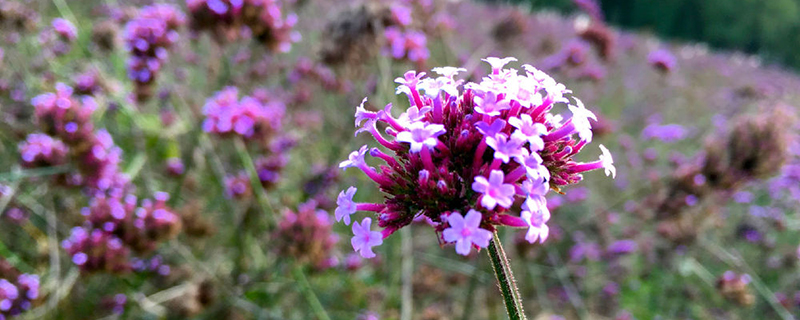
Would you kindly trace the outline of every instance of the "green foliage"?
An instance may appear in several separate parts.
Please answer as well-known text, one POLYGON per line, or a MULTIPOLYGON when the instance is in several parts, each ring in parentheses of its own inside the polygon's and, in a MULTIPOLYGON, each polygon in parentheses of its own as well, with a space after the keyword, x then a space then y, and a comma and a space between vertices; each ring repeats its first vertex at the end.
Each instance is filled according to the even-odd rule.
MULTIPOLYGON (((662 37, 702 42, 706 42, 717 48, 740 50, 754 54, 758 54, 770 61, 782 63, 795 68, 800 67, 800 56, 796 49, 800 42, 800 0, 771 0, 767 1, 753 0, 683 0, 663 1, 641 0, 605 0, 600 2, 609 23, 620 27, 652 31, 662 37)), ((567 12, 577 10, 570 0, 543 1, 539 0, 523 0, 518 2, 529 3, 535 8, 547 8, 567 12)))

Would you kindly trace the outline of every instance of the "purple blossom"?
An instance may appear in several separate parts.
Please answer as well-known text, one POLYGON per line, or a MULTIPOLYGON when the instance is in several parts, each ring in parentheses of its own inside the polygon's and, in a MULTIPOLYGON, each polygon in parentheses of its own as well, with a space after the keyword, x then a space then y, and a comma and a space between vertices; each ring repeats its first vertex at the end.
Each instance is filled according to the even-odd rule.
POLYGON ((481 198, 481 205, 489 210, 493 210, 497 204, 505 208, 509 208, 512 204, 515 193, 514 186, 510 184, 503 183, 504 179, 504 173, 500 170, 492 170, 488 180, 482 176, 476 176, 471 188, 476 192, 483 194, 481 198))
POLYGON ((482 97, 475 95, 475 110, 480 113, 489 116, 499 116, 501 111, 509 109, 510 107, 509 102, 505 100, 498 97, 494 91, 487 91, 482 97))
POLYGON ((367 165, 364 158, 368 149, 368 145, 363 145, 359 150, 351 152, 348 157, 348 160, 343 161, 339 164, 339 168, 345 169, 351 167, 362 167, 367 165))
POLYGON ((337 207, 335 211, 335 217, 337 221, 342 221, 343 218, 345 225, 350 225, 350 216, 357 211, 357 206, 355 202, 353 202, 353 198, 357 190, 357 188, 351 186, 345 191, 340 192, 337 198, 337 207))
POLYGON ((538 239, 541 244, 546 240, 549 235, 549 228, 546 224, 550 218, 550 211, 547 209, 546 204, 539 200, 544 198, 534 197, 528 197, 523 205, 523 210, 520 215, 528 226, 528 230, 526 234, 525 239, 530 243, 535 243, 538 239))
POLYGON ((52 20, 52 26, 56 33, 60 36, 67 41, 74 41, 77 37, 77 28, 69 21, 65 19, 61 18, 57 18, 52 20))
POLYGON ((541 137, 548 132, 544 124, 533 121, 530 115, 526 114, 522 114, 519 118, 513 117, 509 119, 509 124, 518 129, 514 134, 522 137, 530 143, 530 147, 532 151, 541 151, 544 147, 544 142, 541 137))
POLYGON ((355 251, 359 252, 363 258, 372 258, 376 256, 372 249, 374 247, 383 244, 383 237, 380 232, 375 231, 371 231, 371 219, 367 217, 363 219, 361 223, 354 222, 352 228, 354 236, 351 240, 351 243, 355 251))
POLYGON ((447 216, 447 220, 449 227, 442 232, 443 240, 450 243, 455 242, 457 253, 465 256, 469 254, 473 245, 483 248, 487 248, 492 237, 492 233, 488 230, 480 228, 482 217, 481 213, 471 209, 463 218, 459 212, 453 212, 447 216))
POLYGON ((654 123, 647 126, 642 132, 642 139, 657 139, 667 143, 670 143, 684 139, 687 135, 687 130, 683 126, 676 124, 659 125, 659 124, 654 123))
POLYGON ((494 136, 488 136, 486 139, 486 144, 490 147, 495 150, 493 158, 502 160, 503 163, 508 163, 511 158, 515 158, 522 155, 523 152, 522 145, 526 142, 518 136, 513 136, 509 139, 506 135, 501 133, 494 136))
POLYGON ((401 142, 405 142, 410 144, 410 152, 415 153, 420 152, 424 146, 430 149, 436 146, 439 140, 436 138, 445 133, 444 125, 434 124, 430 124, 419 121, 418 122, 414 122, 408 127, 406 131, 399 132, 396 137, 396 141, 401 142))
POLYGON ((571 159, 592 139, 589 119, 597 119, 577 98, 571 107, 565 95, 572 92, 538 69, 525 65, 525 74, 519 74, 518 70, 505 68, 505 64, 515 59, 487 59, 493 66, 492 73, 479 81, 464 84, 452 78, 461 69, 449 67, 435 69, 442 77, 431 79, 415 71, 409 71, 395 80, 398 84, 397 92, 407 95, 410 106, 399 118, 394 118, 388 110, 370 112, 359 106, 356 112, 356 124, 365 123, 356 132, 368 131, 384 149, 363 147, 352 153, 340 164, 340 168, 357 167, 378 184, 385 197, 381 203, 353 203, 347 191, 340 193, 339 214, 342 218, 354 211, 373 211, 384 238, 414 221, 425 221, 440 232, 447 226, 448 216, 480 208, 485 211, 477 214, 476 227, 482 225, 488 230, 497 225, 529 228, 529 239, 539 241, 547 237, 548 203, 544 196, 551 187, 556 189, 579 182, 583 172, 602 169, 612 176, 616 173, 610 153, 605 149, 599 160, 581 164, 571 159), (518 199, 524 199, 525 217, 508 213, 518 199), (368 149, 371 156, 386 163, 375 168, 368 166, 364 158, 368 149), (552 110, 558 105, 573 112, 572 118, 565 120, 552 110), (379 121, 385 127, 385 134, 378 130, 379 121))
POLYGON ((666 73, 672 71, 676 66, 677 62, 675 56, 671 52, 666 49, 658 49, 650 52, 647 58, 649 64, 661 72, 666 73))

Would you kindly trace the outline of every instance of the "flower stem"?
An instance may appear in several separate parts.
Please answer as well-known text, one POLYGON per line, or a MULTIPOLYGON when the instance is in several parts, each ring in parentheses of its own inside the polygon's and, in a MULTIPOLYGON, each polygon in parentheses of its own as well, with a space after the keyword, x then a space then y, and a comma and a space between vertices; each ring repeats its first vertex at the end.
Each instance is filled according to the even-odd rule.
POLYGON ((508 259, 500 242, 497 232, 493 232, 493 238, 489 245, 488 252, 495 273, 498 281, 499 288, 502 294, 505 305, 510 320, 524 320, 526 319, 520 298, 519 289, 518 291, 508 259))
POLYGON ((330 320, 330 318, 314 292, 305 276, 302 266, 296 265, 292 271, 294 276, 299 286, 300 291, 304 295, 317 319, 320 320, 330 320))

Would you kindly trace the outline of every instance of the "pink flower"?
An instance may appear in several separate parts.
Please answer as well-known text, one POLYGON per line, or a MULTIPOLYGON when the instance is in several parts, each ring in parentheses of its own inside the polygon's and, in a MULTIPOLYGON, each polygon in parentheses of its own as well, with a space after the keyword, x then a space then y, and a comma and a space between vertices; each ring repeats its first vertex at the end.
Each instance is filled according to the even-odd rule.
POLYGON ((550 218, 550 213, 547 207, 543 196, 533 195, 527 198, 523 205, 523 210, 519 216, 528 224, 529 228, 526 234, 525 239, 530 243, 534 243, 538 240, 542 243, 545 241, 549 234, 549 227, 545 224, 550 218))
POLYGON ((466 255, 470 254, 472 244, 485 249, 489 244, 492 237, 492 233, 485 229, 480 228, 482 216, 480 212, 471 209, 464 218, 460 213, 454 212, 447 216, 447 220, 450 227, 444 230, 442 234, 443 238, 446 242, 456 242, 456 253, 466 255))
POLYGON ((335 210, 335 217, 337 221, 341 221, 343 218, 345 224, 348 225, 350 224, 350 216, 357 211, 357 206, 355 202, 353 202, 353 198, 357 190, 357 188, 351 186, 345 191, 340 192, 337 199, 337 206, 338 206, 335 210))
POLYGON ((352 229, 355 236, 351 239, 351 243, 355 251, 359 252, 363 258, 372 258, 377 255, 372 250, 373 247, 383 244, 383 238, 380 232, 376 231, 371 231, 371 218, 364 218, 361 224, 357 223, 357 222, 353 224, 352 229))
POLYGON ((342 161, 339 165, 340 168, 345 169, 349 167, 359 167, 366 164, 364 157, 367 151, 367 145, 363 145, 359 150, 351 152, 348 157, 348 160, 342 161))
POLYGON ((419 121, 411 124, 406 131, 399 132, 396 137, 396 141, 401 142, 405 142, 410 144, 410 152, 415 153, 420 152, 424 146, 430 149, 436 146, 438 142, 437 137, 445 133, 444 125, 434 124, 429 124, 419 121))
POLYGON ((541 136, 547 133, 547 130, 544 124, 533 121, 531 116, 527 114, 522 114, 519 118, 515 117, 509 118, 509 124, 518 129, 514 134, 525 138, 530 144, 532 151, 539 151, 543 149, 544 143, 541 136))
POLYGON ((492 91, 488 91, 482 97, 478 96, 475 97, 475 111, 482 114, 490 116, 496 116, 500 115, 500 112, 510 108, 509 102, 502 99, 498 99, 497 95, 492 91))
POLYGON ((481 205, 489 210, 493 210, 498 203, 505 208, 509 208, 512 204, 515 193, 515 189, 513 185, 503 183, 504 179, 504 173, 499 170, 492 170, 488 180, 482 176, 476 176, 471 188, 476 192, 482 193, 481 201, 481 205))
POLYGON ((486 138, 486 144, 496 151, 494 153, 494 158, 502 160, 503 163, 508 163, 511 159, 522 155, 522 146, 525 141, 516 136, 509 138, 504 134, 498 134, 495 136, 490 136, 486 138))

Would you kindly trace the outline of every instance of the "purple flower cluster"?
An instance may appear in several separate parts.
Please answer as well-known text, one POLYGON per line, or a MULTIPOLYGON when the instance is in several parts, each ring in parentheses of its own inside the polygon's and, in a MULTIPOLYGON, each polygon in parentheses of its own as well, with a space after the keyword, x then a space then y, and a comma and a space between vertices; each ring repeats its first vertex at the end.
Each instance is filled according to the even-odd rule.
POLYGON ((676 67, 677 63, 675 56, 671 52, 666 49, 659 49, 653 51, 649 53, 647 59, 649 64, 659 71, 663 73, 668 73, 676 67))
POLYGON ((103 84, 101 81, 99 73, 96 69, 90 69, 85 72, 75 75, 73 79, 74 85, 74 90, 76 94, 93 96, 99 93, 103 90, 103 84))
POLYGON ((70 42, 76 40, 77 36, 77 29, 74 24, 67 20, 62 18, 57 18, 52 21, 52 26, 54 31, 63 41, 70 42))
POLYGON ((68 53, 71 48, 71 44, 77 39, 77 29, 72 22, 62 18, 57 18, 52 21, 50 28, 43 30, 39 36, 39 42, 44 46, 45 46, 52 51, 50 52, 56 56, 60 56, 68 53))
POLYGON ((284 9, 279 0, 186 0, 187 6, 191 13, 191 25, 194 30, 210 30, 217 41, 224 42, 233 41, 241 37, 251 36, 266 45, 270 50, 287 53, 291 48, 292 43, 298 42, 301 38, 300 33, 293 29, 297 22, 297 15, 291 12, 283 16, 284 9))
MULTIPOLYGON (((353 186, 340 194, 337 200, 336 218, 349 224, 350 215, 358 211, 376 212, 383 239, 421 216, 427 217, 445 242, 455 242, 458 254, 467 254, 471 246, 484 247, 488 244, 487 232, 494 231, 497 225, 529 228, 526 238, 529 242, 544 241, 549 233, 546 223, 550 217, 545 196, 550 188, 560 192, 562 187, 579 182, 586 171, 604 169, 607 175, 615 174, 612 157, 606 148, 601 145, 602 154, 599 160, 587 163, 577 163, 571 159, 593 138, 589 120, 596 117, 576 98, 573 105, 564 95, 571 92, 543 72, 529 65, 524 65, 524 75, 518 74, 518 70, 503 68, 515 58, 486 58, 493 72, 480 82, 463 84, 453 76, 464 69, 446 67, 433 69, 441 76, 432 79, 411 70, 395 80, 399 84, 397 92, 407 94, 411 107, 396 119, 391 113, 392 104, 377 112, 368 111, 364 106, 366 98, 355 112, 357 133, 368 132, 383 147, 394 152, 394 157, 377 148, 361 147, 340 164, 341 168, 356 167, 377 183, 385 195, 384 203, 358 203, 353 200, 357 189, 353 186), (573 116, 565 121, 563 116, 551 112, 554 106, 566 103, 573 116), (385 162, 377 170, 366 163, 366 153, 385 162), (515 208, 522 208, 519 217, 508 213, 515 208), (378 130, 377 123, 385 124, 385 130, 378 130), (393 140, 387 139, 381 131, 385 131, 393 140)), ((355 228, 354 248, 365 256, 371 256, 371 247, 378 244, 369 228, 371 218, 367 218, 355 228)))
POLYGON ((203 113, 206 117, 203 123, 203 131, 223 136, 237 135, 249 139, 268 139, 281 130, 281 124, 286 107, 280 102, 265 103, 251 96, 245 96, 240 99, 238 97, 238 89, 234 87, 226 87, 207 100, 203 108, 203 113))
POLYGON ((26 141, 19 144, 19 150, 22 160, 22 166, 28 168, 55 166, 65 164, 68 160, 68 148, 64 143, 45 134, 35 133, 27 136, 26 141))
MULTIPOLYGON (((128 187, 128 179, 119 171, 119 164, 122 159, 122 150, 115 145, 110 134, 104 130, 95 131, 91 119, 93 113, 97 106, 95 100, 88 96, 75 96, 73 88, 62 83, 57 83, 55 93, 47 93, 34 97, 31 102, 35 109, 36 119, 43 131, 48 135, 54 137, 51 142, 41 134, 33 137, 38 144, 52 144, 52 148, 60 149, 59 139, 71 148, 71 160, 76 163, 77 172, 68 177, 68 183, 75 186, 83 186, 89 188, 90 192, 114 190, 119 193, 128 187)), ((42 146, 28 143, 20 147, 24 165, 28 163, 27 159, 37 150, 43 151, 50 146, 42 146)), ((67 152, 53 151, 57 154, 67 152)), ((60 164, 65 162, 53 163, 60 164)))
POLYGON ((386 27, 384 31, 384 35, 386 39, 386 45, 383 49, 383 53, 397 60, 407 59, 419 66, 423 66, 429 57, 430 53, 427 47, 427 38, 424 32, 416 30, 410 28, 412 21, 411 15, 413 10, 406 5, 396 4, 390 7, 391 19, 392 25, 386 27))
POLYGON ((130 252, 145 253, 154 250, 159 243, 173 237, 180 230, 181 224, 180 218, 165 204, 169 197, 166 193, 160 192, 155 194, 155 200, 145 199, 137 207, 137 198, 132 195, 128 195, 123 198, 99 194, 91 199, 88 207, 83 208, 81 212, 87 222, 84 226, 73 228, 71 236, 61 244, 73 258, 73 262, 86 272, 100 271, 119 272, 127 271, 132 268, 130 256, 130 252))
POLYGON ((4 277, 0 278, 0 319, 4 319, 18 315, 23 312, 31 309, 33 301, 39 297, 39 277, 36 275, 24 274, 20 274, 13 280, 4 277))
POLYGON ((101 271, 113 273, 125 272, 129 270, 129 263, 130 249, 124 245, 120 239, 111 233, 105 232, 101 229, 91 229, 84 227, 74 227, 71 232, 70 236, 62 242, 62 246, 72 258, 72 262, 85 272, 101 271))
POLYGON ((152 85, 158 73, 168 58, 168 50, 178 39, 177 28, 184 24, 185 18, 182 12, 172 5, 162 4, 155 4, 141 9, 138 16, 126 24, 123 36, 125 44, 125 48, 131 56, 128 62, 128 77, 134 81, 136 88, 136 96, 138 101, 146 101, 152 94, 152 85))
POLYGON ((86 96, 76 96, 72 87, 62 83, 57 83, 55 93, 47 93, 34 97, 31 102, 35 109, 35 114, 41 128, 46 134, 59 137, 66 143, 71 146, 76 146, 91 139, 93 132, 93 126, 91 120, 91 116, 98 106, 93 98, 86 96))
POLYGON ((642 139, 646 140, 657 139, 663 142, 670 143, 682 140, 688 135, 688 130, 684 126, 677 124, 661 124, 656 121, 651 121, 642 131, 642 139))
POLYGON ((326 269, 334 266, 337 262, 336 258, 331 254, 339 237, 333 232, 333 221, 327 211, 318 209, 315 201, 311 200, 298 206, 297 212, 288 209, 284 210, 282 219, 278 224, 278 228, 274 236, 276 250, 281 257, 291 257, 305 263, 309 263, 318 270, 326 269))
POLYGON ((412 30, 408 30, 404 31, 400 28, 395 26, 391 26, 384 29, 384 34, 388 43, 383 52, 390 54, 394 59, 399 60, 407 59, 412 62, 418 65, 423 65, 430 55, 427 45, 427 38, 423 32, 412 30))

